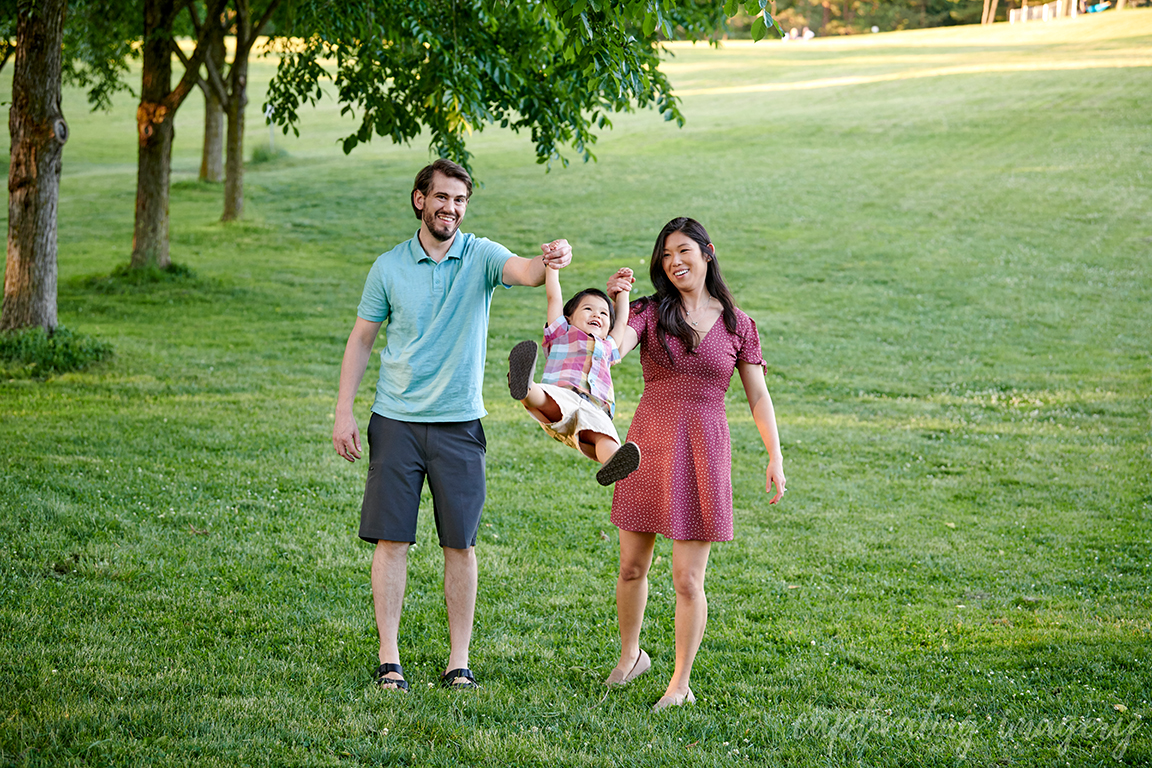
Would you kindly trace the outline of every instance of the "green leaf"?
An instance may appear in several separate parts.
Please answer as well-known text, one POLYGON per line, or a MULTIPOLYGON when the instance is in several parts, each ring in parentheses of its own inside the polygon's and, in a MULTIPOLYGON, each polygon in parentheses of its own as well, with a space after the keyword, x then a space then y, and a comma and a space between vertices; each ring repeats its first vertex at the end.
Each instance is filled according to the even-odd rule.
POLYGON ((757 16, 753 21, 751 28, 751 33, 754 41, 758 41, 765 37, 767 27, 765 22, 763 16, 757 16))
POLYGON ((646 37, 652 35, 657 25, 657 17, 655 13, 650 13, 645 16, 643 24, 643 32, 646 37))
POLYGON ((764 14, 765 18, 769 21, 769 26, 776 31, 781 39, 787 36, 779 22, 765 9, 764 14))
POLYGON ((739 9, 740 4, 739 0, 726 0, 724 7, 724 14, 728 17, 732 17, 736 15, 739 9))

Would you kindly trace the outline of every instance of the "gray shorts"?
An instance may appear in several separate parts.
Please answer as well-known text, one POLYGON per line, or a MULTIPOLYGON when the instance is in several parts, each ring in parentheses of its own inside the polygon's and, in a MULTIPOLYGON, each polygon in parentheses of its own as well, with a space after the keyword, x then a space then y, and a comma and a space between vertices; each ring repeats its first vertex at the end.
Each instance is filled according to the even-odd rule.
POLYGON ((418 509, 424 481, 426 476, 433 499, 434 515, 440 546, 464 550, 475 545, 485 494, 485 435, 479 420, 445 423, 426 423, 398 421, 373 413, 368 426, 369 466, 359 528, 359 537, 373 543, 379 540, 414 543, 416 539, 418 509))

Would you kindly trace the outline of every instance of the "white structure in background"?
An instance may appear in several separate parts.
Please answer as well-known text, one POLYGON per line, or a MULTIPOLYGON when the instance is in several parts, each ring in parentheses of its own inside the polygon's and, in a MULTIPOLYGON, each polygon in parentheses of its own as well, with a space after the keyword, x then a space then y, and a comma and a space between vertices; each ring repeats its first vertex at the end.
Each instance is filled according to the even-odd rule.
POLYGON ((1041 5, 1027 6, 1027 0, 1020 9, 1009 9, 1009 23, 1036 21, 1046 21, 1065 16, 1074 17, 1078 16, 1077 0, 1057 0, 1041 5))
POLYGON ((269 151, 274 154, 274 126, 272 122, 272 118, 274 113, 272 106, 268 105, 265 110, 264 116, 269 127, 269 151))

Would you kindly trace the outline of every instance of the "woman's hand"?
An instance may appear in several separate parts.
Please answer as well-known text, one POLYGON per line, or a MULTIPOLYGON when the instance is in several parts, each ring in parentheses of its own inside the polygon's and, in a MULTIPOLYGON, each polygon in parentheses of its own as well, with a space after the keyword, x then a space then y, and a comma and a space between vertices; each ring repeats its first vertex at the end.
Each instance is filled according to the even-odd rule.
POLYGON ((607 280, 607 294, 611 299, 615 300, 617 294, 622 291, 630 291, 632 286, 635 282, 632 269, 626 267, 620 269, 611 277, 607 280))
POLYGON ((770 500, 769 504, 776 504, 782 497, 786 489, 786 481, 783 469, 783 462, 782 458, 778 457, 769 462, 767 469, 766 476, 766 493, 770 493, 774 483, 778 491, 776 495, 770 500))

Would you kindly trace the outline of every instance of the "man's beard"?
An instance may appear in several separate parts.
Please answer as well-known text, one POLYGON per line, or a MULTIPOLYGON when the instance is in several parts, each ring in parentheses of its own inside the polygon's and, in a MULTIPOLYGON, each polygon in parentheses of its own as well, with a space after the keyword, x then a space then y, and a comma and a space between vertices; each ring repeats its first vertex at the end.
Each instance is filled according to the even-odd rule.
POLYGON ((437 220, 435 214, 425 209, 423 217, 423 221, 431 235, 440 242, 444 242, 452 238, 458 229, 459 223, 458 218, 450 228, 437 220))

